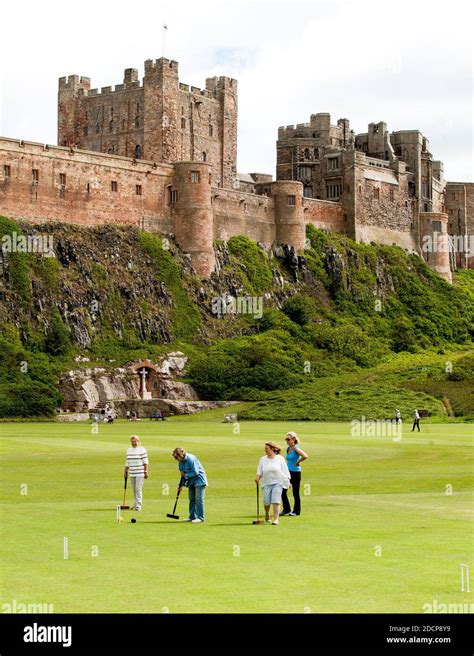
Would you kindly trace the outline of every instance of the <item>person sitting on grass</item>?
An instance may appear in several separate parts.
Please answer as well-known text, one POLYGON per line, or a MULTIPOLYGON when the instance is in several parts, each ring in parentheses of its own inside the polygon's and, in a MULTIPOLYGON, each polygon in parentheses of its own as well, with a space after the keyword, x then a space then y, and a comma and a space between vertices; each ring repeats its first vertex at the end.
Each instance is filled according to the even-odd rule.
POLYGON ((185 522, 200 523, 205 521, 205 511, 204 507, 205 489, 208 484, 206 474, 201 464, 196 456, 186 452, 183 448, 178 447, 173 450, 172 455, 179 463, 178 467, 182 478, 184 478, 184 485, 188 487, 189 503, 189 517, 183 520, 185 522))
POLYGON ((290 485, 290 474, 286 463, 284 459, 280 454, 281 448, 272 442, 267 442, 264 447, 266 455, 261 458, 258 465, 256 480, 257 484, 262 480, 265 514, 265 521, 270 522, 275 525, 279 525, 280 504, 283 489, 287 489, 290 485), (271 522, 270 516, 270 505, 273 505, 273 521, 271 522))

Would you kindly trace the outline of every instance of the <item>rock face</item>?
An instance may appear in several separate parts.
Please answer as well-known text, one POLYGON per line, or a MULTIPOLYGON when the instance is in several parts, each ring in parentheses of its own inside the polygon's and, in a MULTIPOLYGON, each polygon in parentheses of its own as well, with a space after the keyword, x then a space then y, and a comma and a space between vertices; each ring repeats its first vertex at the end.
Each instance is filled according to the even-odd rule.
POLYGON ((89 411, 107 404, 113 407, 117 402, 159 399, 169 403, 173 401, 180 402, 198 401, 198 397, 194 389, 188 384, 175 379, 184 374, 187 358, 182 352, 173 352, 163 357, 161 363, 154 363, 148 360, 144 360, 131 363, 126 367, 109 368, 99 367, 70 371, 59 379, 59 389, 64 397, 63 410, 73 412, 80 412, 89 411), (146 374, 145 378, 147 395, 143 396, 142 377, 139 372, 145 370, 146 374))

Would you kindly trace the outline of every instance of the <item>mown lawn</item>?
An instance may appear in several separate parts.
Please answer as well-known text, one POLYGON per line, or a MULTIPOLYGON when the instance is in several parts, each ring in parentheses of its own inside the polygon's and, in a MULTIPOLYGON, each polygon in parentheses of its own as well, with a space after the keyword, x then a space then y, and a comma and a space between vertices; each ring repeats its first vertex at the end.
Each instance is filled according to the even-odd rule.
MULTIPOLYGON (((1 452, 1 603, 53 603, 54 612, 262 613, 423 612, 424 603, 465 603, 469 595, 460 593, 460 563, 472 564, 472 424, 422 424, 422 433, 404 432, 400 442, 388 437, 352 437, 349 423, 244 422, 238 425, 220 423, 221 410, 197 421, 175 418, 162 423, 145 421, 101 426, 96 436, 88 424, 0 424, 1 452), (287 430, 296 430, 310 458, 304 465, 302 516, 282 518, 279 526, 252 526, 255 513, 255 470, 266 439, 282 443, 287 430), (199 457, 209 476, 205 524, 187 525, 165 518, 172 509, 178 472, 170 453, 174 446, 182 446, 199 457), (116 503, 121 503, 124 456, 129 436, 136 431, 149 451, 151 478, 145 483, 143 512, 123 511, 124 523, 116 523, 116 503), (63 559, 63 537, 69 539, 69 560, 63 559)), ((184 498, 177 507, 181 517, 187 516, 184 498)))

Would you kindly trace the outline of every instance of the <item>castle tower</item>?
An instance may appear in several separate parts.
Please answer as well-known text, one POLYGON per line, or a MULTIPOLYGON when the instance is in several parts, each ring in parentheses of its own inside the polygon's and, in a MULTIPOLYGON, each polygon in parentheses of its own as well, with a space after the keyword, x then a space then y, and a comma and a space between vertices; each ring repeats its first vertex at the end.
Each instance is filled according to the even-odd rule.
POLYGON ((60 79, 58 103, 58 144, 62 146, 74 145, 81 149, 164 163, 201 160, 213 166, 213 185, 233 189, 236 178, 237 146, 237 81, 228 77, 215 77, 206 80, 206 89, 201 89, 180 83, 178 76, 178 64, 175 60, 161 59, 145 61, 145 73, 142 86, 136 68, 125 69, 123 83, 98 89, 90 89, 90 79, 76 76, 60 79))
POLYGON ((437 273, 447 281, 452 283, 452 274, 450 264, 450 249, 448 231, 448 213, 429 212, 427 213, 420 213, 420 225, 422 232, 422 240, 420 245, 423 256, 428 265, 437 273))
POLYGON ((81 108, 77 98, 90 90, 90 78, 75 75, 59 78, 58 99, 58 144, 64 146, 77 145, 79 138, 79 131, 84 120, 84 113, 81 108))
POLYGON ((178 68, 178 62, 162 58, 155 61, 149 60, 145 61, 144 94, 144 146, 143 157, 146 159, 170 163, 180 159, 178 132, 178 126, 177 97, 179 93, 178 68))
POLYGON ((213 213, 211 201, 211 165, 201 162, 180 162, 174 164, 175 174, 174 183, 170 193, 175 192, 172 215, 173 219, 173 229, 177 241, 183 251, 190 254, 192 264, 198 275, 209 277, 215 268, 215 257, 213 247, 213 213))
POLYGON ((304 249, 305 243, 305 226, 302 203, 303 195, 303 186, 301 182, 295 181, 277 181, 272 183, 271 188, 274 201, 276 229, 276 243, 290 245, 298 252, 304 249))

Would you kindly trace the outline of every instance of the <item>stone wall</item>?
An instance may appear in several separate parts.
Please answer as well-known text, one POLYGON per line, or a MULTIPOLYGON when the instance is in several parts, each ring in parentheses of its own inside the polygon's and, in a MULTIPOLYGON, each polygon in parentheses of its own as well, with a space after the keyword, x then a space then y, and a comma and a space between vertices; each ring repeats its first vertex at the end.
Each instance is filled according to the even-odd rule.
POLYGON ((151 162, 134 162, 130 159, 8 139, 0 139, 0 214, 16 219, 22 218, 34 221, 65 221, 87 226, 106 223, 119 224, 130 224, 151 230, 172 231, 170 208, 167 201, 167 186, 172 183, 173 167, 168 165, 155 165, 151 162), (5 177, 5 167, 9 167, 9 177, 5 177))

